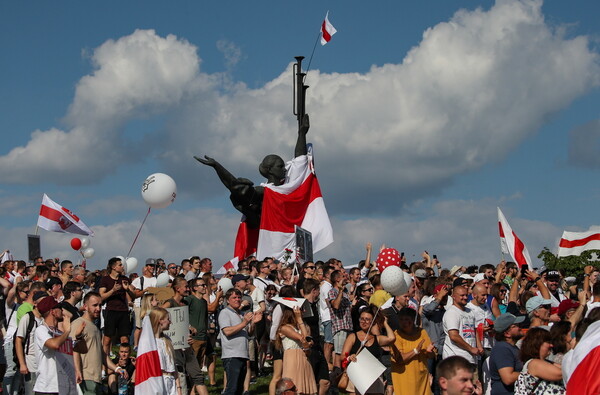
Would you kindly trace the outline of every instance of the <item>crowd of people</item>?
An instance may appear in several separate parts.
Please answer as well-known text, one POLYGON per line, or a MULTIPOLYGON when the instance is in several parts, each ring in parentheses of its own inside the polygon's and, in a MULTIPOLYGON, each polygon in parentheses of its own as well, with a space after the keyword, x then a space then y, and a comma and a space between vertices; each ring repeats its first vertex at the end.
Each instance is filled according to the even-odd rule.
POLYGON ((585 266, 578 277, 564 277, 560 270, 519 267, 513 262, 443 268, 438 259, 424 252, 420 261, 408 263, 403 255, 400 266, 412 279, 405 294, 392 296, 385 290, 369 243, 366 247, 366 258, 348 270, 338 259, 290 264, 269 258, 244 260, 217 279, 210 259, 196 256, 167 264, 163 259, 148 258, 139 274, 125 272, 124 262, 118 257, 109 258, 106 269, 92 272, 67 260, 37 258, 32 262, 6 260, 1 266, 3 351, 0 366, 4 394, 129 394, 136 383, 136 354, 145 316, 149 320, 158 351, 166 395, 207 394, 211 386, 225 394, 250 394, 258 377, 270 376, 269 394, 297 394, 360 393, 346 371, 365 349, 386 368, 365 393, 374 394, 564 394, 569 371, 561 366, 591 324, 600 319, 600 283, 596 266, 585 266), (167 334, 171 324, 169 308, 186 306, 189 319, 189 340, 177 348, 167 334), (168 289, 157 287, 157 275, 168 272, 168 289), (218 358, 222 361, 225 379, 217 381, 216 369, 218 358), (291 308, 276 296, 302 302, 291 308))

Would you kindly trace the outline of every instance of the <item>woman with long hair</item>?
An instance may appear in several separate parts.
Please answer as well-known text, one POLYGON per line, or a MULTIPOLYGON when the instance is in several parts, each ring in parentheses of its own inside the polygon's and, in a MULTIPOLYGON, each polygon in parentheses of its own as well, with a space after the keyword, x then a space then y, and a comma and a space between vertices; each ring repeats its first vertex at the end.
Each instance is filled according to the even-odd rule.
POLYGON ((355 290, 355 295, 354 304, 351 309, 351 315, 353 324, 353 328, 355 332, 360 330, 359 320, 359 316, 361 311, 369 306, 369 300, 373 293, 374 289, 372 285, 368 282, 364 282, 357 286, 355 290))
POLYGON ((506 313, 507 307, 506 300, 507 302, 508 290, 507 285, 503 283, 494 283, 491 287, 489 292, 492 297, 491 309, 493 314, 496 318, 502 314, 506 313))
POLYGON ((562 364, 563 356, 573 347, 573 339, 571 333, 571 323, 568 321, 561 321, 554 323, 550 330, 550 339, 552 346, 551 354, 548 358, 550 361, 556 364, 562 364))
POLYGON ((547 360, 552 346, 550 332, 542 328, 532 328, 527 333, 523 340, 521 347, 521 359, 524 364, 515 386, 515 395, 546 394, 564 394, 565 390, 562 380, 562 374, 561 367, 547 360))
POLYGON ((155 294, 151 293, 147 293, 142 296, 142 299, 140 303, 140 322, 142 322, 144 317, 154 308, 158 306, 158 301, 155 294))
POLYGON ((394 384, 394 391, 396 395, 400 395, 404 394, 411 395, 427 395, 431 394, 431 389, 429 377, 428 360, 434 358, 436 349, 425 330, 415 325, 417 311, 411 308, 405 307, 400 310, 398 314, 400 327, 396 334, 394 345, 392 347, 392 380, 394 384))
MULTIPOLYGON (((395 338, 394 333, 387 321, 387 317, 382 314, 377 314, 377 306, 369 305, 360 311, 358 320, 359 324, 359 328, 356 332, 348 334, 342 350, 342 356, 347 358, 348 363, 355 362, 357 356, 363 348, 369 351, 376 359, 381 360, 384 352, 382 347, 390 345, 394 342, 395 338), (385 335, 379 334, 384 332, 385 335)), ((371 394, 383 394, 385 390, 384 383, 381 377, 369 388, 366 393, 371 394)), ((348 385, 346 391, 350 394, 356 393, 355 388, 352 382, 348 380, 348 385)))
POLYGON ((302 310, 296 306, 293 310, 287 307, 282 307, 282 316, 277 333, 278 333, 275 343, 276 348, 283 350, 283 367, 282 376, 291 378, 297 388, 298 394, 317 394, 317 387, 315 377, 311 366, 308 360, 306 353, 310 348, 312 340, 308 326, 303 322, 302 315, 302 310))
POLYGON ((164 334, 164 331, 169 329, 171 322, 169 312, 165 309, 160 307, 156 307, 149 311, 149 316, 156 342, 161 366, 163 380, 165 387, 165 395, 182 395, 181 386, 178 373, 175 364, 174 349, 170 338, 164 334))

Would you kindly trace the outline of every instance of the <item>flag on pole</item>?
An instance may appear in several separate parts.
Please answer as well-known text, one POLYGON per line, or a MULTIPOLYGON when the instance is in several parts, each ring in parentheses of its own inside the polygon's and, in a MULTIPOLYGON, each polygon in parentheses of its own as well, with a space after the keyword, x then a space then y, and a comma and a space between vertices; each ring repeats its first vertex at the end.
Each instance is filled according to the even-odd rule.
POLYGON ((579 232, 572 232, 564 231, 561 239, 559 243, 558 257, 570 256, 571 255, 579 256, 583 252, 587 250, 600 250, 600 231, 596 230, 595 231, 579 232))
POLYGON ((312 146, 309 145, 308 154, 299 156, 286 164, 286 180, 284 184, 277 186, 270 184, 261 184, 265 187, 263 201, 257 251, 257 258, 272 257, 280 260, 284 258, 286 248, 293 251, 292 257, 295 261, 296 244, 295 226, 299 226, 312 233, 313 252, 318 252, 333 242, 333 233, 318 181, 314 172, 312 157, 312 146))
POLYGON ((498 213, 499 231, 501 240, 504 239, 507 251, 520 268, 523 264, 527 264, 531 269, 532 265, 530 256, 526 247, 509 225, 505 217, 499 207, 497 209, 498 213))
POLYGON ((136 366, 135 395, 162 395, 166 393, 165 389, 157 346, 149 316, 147 315, 143 320, 142 329, 139 340, 136 366))
POLYGON ((321 26, 321 44, 324 45, 328 43, 331 39, 332 37, 337 31, 328 19, 328 12, 327 10, 326 16, 321 26))
POLYGON ((600 376, 598 373, 600 370, 600 321, 596 321, 589 326, 580 340, 572 351, 565 354, 562 363, 563 380, 566 386, 566 391, 567 395, 577 395, 600 394, 600 376))
POLYGON ((53 201, 44 193, 42 203, 38 219, 37 226, 48 231, 79 234, 93 236, 94 232, 90 228, 81 221, 81 219, 72 212, 53 201))

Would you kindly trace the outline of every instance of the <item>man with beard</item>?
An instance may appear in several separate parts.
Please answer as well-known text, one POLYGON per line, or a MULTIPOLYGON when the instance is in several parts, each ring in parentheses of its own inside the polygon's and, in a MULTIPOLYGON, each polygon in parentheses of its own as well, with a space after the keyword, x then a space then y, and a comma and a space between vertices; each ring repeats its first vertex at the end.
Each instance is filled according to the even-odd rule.
POLYGON ((88 395, 93 395, 101 393, 102 377, 102 361, 104 361, 108 367, 117 373, 122 374, 126 377, 123 368, 117 366, 103 353, 102 346, 102 337, 98 328, 94 323, 100 316, 102 298, 98 293, 92 291, 87 294, 83 300, 83 304, 84 312, 82 316, 74 320, 71 325, 71 333, 73 337, 75 333, 81 333, 81 340, 86 343, 85 353, 80 353, 73 349, 73 354, 76 376, 77 381, 83 394, 88 395))
POLYGON ((492 349, 489 362, 489 366, 491 381, 491 393, 494 395, 502 394, 503 395, 514 394, 514 385, 517 380, 523 365, 519 357, 519 350, 516 346, 516 342, 523 336, 518 325, 524 321, 524 316, 517 317, 509 313, 501 314, 496 320, 494 328, 496 333, 495 337, 496 343, 492 349))
POLYGON ((546 280, 546 286, 550 292, 551 306, 557 308, 562 301, 566 299, 566 298, 560 285, 561 277, 560 273, 556 270, 550 270, 545 273, 544 276, 546 280))
POLYGON ((69 354, 72 349, 72 341, 68 335, 72 334, 78 338, 86 325, 81 325, 77 332, 71 333, 70 317, 63 317, 63 311, 57 301, 51 296, 46 296, 38 302, 37 308, 43 319, 42 324, 35 329, 35 351, 38 370, 34 389, 35 393, 54 394, 76 394, 75 379, 69 370, 69 360, 73 357, 69 354), (58 323, 62 323, 63 332, 58 329, 58 323))

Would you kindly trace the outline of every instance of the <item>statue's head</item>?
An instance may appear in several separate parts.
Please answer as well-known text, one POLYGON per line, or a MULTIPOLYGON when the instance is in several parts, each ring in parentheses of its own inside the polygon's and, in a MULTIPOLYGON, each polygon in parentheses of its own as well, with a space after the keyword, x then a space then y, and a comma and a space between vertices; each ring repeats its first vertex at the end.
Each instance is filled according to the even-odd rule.
POLYGON ((283 184, 285 178, 286 172, 285 167, 285 163, 282 158, 277 155, 272 154, 266 156, 263 160, 259 166, 259 170, 260 174, 266 178, 269 182, 274 184, 279 185, 283 184))

